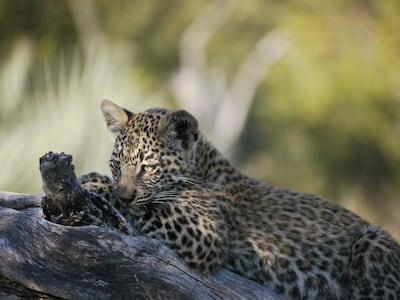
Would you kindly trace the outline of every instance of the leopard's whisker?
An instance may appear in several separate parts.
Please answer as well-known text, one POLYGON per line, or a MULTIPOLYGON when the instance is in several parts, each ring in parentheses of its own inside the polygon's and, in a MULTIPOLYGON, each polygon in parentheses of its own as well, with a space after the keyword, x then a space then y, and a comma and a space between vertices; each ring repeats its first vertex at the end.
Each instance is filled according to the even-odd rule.
MULTIPOLYGON (((115 181, 122 184, 117 191, 129 195, 129 191, 135 189, 134 198, 126 214, 145 235, 155 236, 178 252, 187 263, 201 272, 211 273, 224 266, 235 272, 259 283, 269 285, 285 299, 359 299, 364 294, 379 295, 373 299, 387 299, 399 292, 396 288, 400 283, 400 245, 388 234, 336 204, 315 196, 294 192, 261 182, 242 173, 209 142, 198 131, 198 122, 191 114, 182 110, 150 109, 143 113, 134 114, 105 99, 101 106, 108 127, 115 138, 115 144, 110 163, 111 172, 115 181)), ((96 182, 84 184, 88 188, 96 188, 102 179, 98 177, 96 182)))

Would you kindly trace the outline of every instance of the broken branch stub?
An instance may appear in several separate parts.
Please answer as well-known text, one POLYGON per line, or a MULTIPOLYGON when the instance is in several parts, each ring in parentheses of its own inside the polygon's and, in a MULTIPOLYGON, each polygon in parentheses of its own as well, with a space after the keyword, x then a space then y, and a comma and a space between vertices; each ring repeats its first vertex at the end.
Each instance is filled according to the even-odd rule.
POLYGON ((120 213, 101 197, 84 189, 79 183, 75 174, 72 162, 72 156, 64 153, 58 153, 48 152, 40 158, 40 168, 43 184, 43 190, 45 195, 42 199, 42 206, 44 214, 49 221, 63 225, 75 226, 92 225, 103 227, 113 228, 123 233, 131 235, 137 233, 131 225, 124 219, 120 213))

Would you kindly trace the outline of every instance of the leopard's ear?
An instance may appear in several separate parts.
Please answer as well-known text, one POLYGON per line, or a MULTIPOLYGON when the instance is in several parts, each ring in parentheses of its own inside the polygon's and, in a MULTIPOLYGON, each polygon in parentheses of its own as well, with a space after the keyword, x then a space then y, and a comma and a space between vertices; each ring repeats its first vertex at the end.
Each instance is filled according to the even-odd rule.
POLYGON ((129 111, 120 107, 112 102, 108 100, 103 100, 101 103, 101 109, 105 119, 108 128, 114 137, 125 127, 126 128, 129 118, 134 114, 129 111))
POLYGON ((183 110, 177 110, 179 111, 172 112, 166 115, 161 118, 157 128, 157 134, 162 137, 168 142, 174 143, 175 145, 179 145, 185 150, 189 150, 198 139, 198 121, 189 113, 183 110))

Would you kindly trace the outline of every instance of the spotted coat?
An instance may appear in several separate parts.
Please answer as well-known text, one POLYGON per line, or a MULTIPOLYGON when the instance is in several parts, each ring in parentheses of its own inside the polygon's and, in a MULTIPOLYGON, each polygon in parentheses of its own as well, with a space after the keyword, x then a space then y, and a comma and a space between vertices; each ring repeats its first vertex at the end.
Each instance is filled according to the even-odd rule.
POLYGON ((186 111, 170 111, 163 109, 153 109, 134 114, 106 100, 102 102, 102 110, 108 127, 115 139, 110 164, 113 180, 95 173, 83 178, 85 188, 101 193, 106 198, 145 235, 160 240, 174 250, 187 264, 200 272, 211 273, 223 266, 241 275, 270 287, 279 294, 290 299, 400 299, 400 246, 389 234, 369 224, 349 211, 333 203, 311 195, 293 192, 260 182, 245 175, 237 169, 227 160, 199 133, 197 120, 186 111))

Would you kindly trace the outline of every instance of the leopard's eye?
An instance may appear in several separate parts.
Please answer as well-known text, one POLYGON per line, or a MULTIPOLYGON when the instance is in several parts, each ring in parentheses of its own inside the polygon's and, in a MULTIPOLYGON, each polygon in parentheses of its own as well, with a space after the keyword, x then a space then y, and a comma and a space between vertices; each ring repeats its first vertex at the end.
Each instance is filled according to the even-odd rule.
POLYGON ((120 169, 120 162, 115 160, 110 160, 109 163, 111 169, 120 169))
POLYGON ((111 160, 110 159, 109 164, 111 170, 112 176, 115 181, 118 181, 120 176, 120 162, 115 160, 111 160))
POLYGON ((146 172, 149 173, 155 170, 157 166, 156 164, 149 164, 144 166, 146 172))
POLYGON ((140 167, 139 171, 138 171, 136 176, 138 177, 136 178, 141 178, 146 172, 146 166, 143 164, 141 164, 140 167))
POLYGON ((157 165, 153 164, 141 164, 136 176, 139 178, 146 174, 150 174, 156 169, 157 165))

